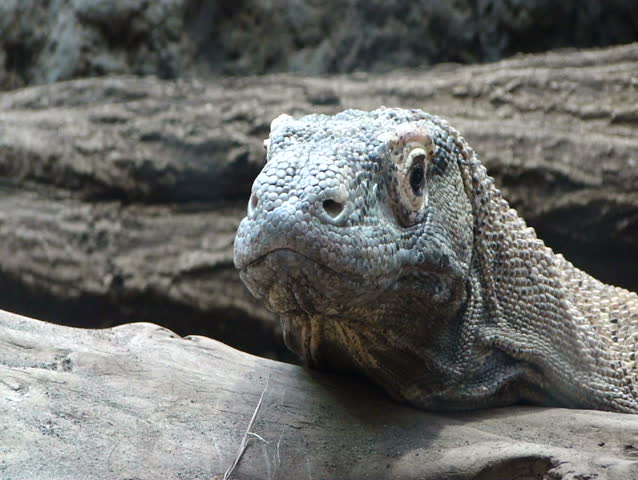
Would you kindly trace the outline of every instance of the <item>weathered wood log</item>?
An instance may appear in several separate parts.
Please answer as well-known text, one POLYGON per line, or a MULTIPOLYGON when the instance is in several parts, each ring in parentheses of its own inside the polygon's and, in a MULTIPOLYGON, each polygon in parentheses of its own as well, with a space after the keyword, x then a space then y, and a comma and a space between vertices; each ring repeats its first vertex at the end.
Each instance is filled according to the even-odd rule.
POLYGON ((441 415, 423 412, 394 403, 362 379, 332 376, 246 354, 203 336, 182 338, 165 329, 148 323, 131 324, 105 330, 74 329, 0 312, 0 479, 58 480, 67 479, 209 480, 224 473, 233 462, 262 394, 263 400, 247 437, 249 445, 230 478, 297 479, 304 478, 462 480, 515 479, 583 479, 614 480, 638 478, 638 416, 590 411, 521 407, 441 415))
POLYGON ((299 115, 315 111, 329 113, 351 107, 369 109, 384 105, 421 108, 445 117, 466 136, 504 190, 506 197, 539 232, 542 239, 600 279, 638 290, 635 266, 638 256, 638 139, 635 134, 638 123, 638 44, 601 50, 562 52, 520 57, 493 64, 473 66, 442 65, 431 70, 309 78, 287 75, 223 79, 211 84, 194 81, 165 82, 150 78, 109 78, 78 80, 0 94, 0 307, 47 319, 97 326, 129 321, 153 320, 182 333, 203 333, 260 354, 280 355, 283 350, 276 320, 248 295, 232 267, 232 235, 244 211, 252 180, 260 168, 270 121, 282 112, 299 115))

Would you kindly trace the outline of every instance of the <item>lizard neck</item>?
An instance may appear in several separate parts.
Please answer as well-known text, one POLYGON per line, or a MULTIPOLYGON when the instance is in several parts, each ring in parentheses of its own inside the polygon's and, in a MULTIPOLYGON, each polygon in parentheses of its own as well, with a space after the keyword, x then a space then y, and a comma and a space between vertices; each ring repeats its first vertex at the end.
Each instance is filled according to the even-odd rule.
MULTIPOLYGON (((474 288, 473 296, 480 295, 482 314, 467 313, 465 321, 469 329, 476 332, 475 350, 501 355, 501 369, 515 365, 518 370, 517 381, 529 384, 532 391, 540 390, 548 392, 564 406, 638 412, 638 393, 636 389, 635 356, 637 341, 631 334, 638 324, 638 295, 621 289, 605 285, 579 270, 546 246, 507 203, 472 153, 464 164, 466 188, 473 207, 474 223, 473 274, 479 284, 474 288)), ((501 387, 506 390, 507 382, 501 387)))

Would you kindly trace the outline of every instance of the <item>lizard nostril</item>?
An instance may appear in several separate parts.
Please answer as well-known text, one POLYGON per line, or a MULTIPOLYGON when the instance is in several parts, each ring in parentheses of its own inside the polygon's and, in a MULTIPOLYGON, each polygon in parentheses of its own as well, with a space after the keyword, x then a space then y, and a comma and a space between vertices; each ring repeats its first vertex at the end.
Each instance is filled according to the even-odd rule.
POLYGON ((326 212, 330 217, 335 218, 343 211, 344 205, 331 199, 323 201, 323 207, 326 212))

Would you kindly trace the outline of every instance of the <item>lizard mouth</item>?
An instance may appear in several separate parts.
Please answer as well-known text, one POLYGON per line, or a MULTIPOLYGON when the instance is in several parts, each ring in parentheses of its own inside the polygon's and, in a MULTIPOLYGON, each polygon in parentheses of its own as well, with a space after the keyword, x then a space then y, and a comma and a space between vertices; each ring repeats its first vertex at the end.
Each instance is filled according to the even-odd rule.
MULTIPOLYGON (((240 270, 240 277, 254 296, 263 300, 268 309, 279 314, 286 346, 312 367, 330 368, 331 363, 328 359, 334 357, 338 349, 331 340, 332 335, 327 331, 334 327, 333 322, 338 321, 356 306, 371 300, 365 289, 361 289, 362 281, 354 276, 338 272, 322 264, 299 252, 285 248, 279 248, 262 255, 249 263, 240 270), (330 354, 325 353, 331 347, 330 354)), ((344 356, 339 355, 341 368, 347 363, 344 356)))
POLYGON ((298 312, 304 312, 308 314, 337 313, 339 305, 349 304, 356 300, 351 293, 361 289, 362 279, 332 269, 297 251, 286 248, 278 248, 264 254, 253 260, 240 270, 240 277, 254 296, 263 300, 269 309, 279 314, 298 312))

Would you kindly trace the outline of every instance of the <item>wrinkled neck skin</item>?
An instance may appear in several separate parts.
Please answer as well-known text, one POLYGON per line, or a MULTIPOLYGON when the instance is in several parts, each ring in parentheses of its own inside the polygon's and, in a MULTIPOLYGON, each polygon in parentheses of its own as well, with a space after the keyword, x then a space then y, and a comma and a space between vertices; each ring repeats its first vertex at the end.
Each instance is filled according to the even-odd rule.
POLYGON ((400 277, 390 288, 381 291, 351 294, 360 297, 352 305, 332 313, 320 312, 294 312, 282 315, 285 342, 312 366, 340 372, 358 372, 372 378, 398 400, 409 400, 418 389, 420 395, 438 396, 444 386, 459 378, 460 371, 455 352, 461 348, 458 335, 467 297, 465 280, 461 276, 426 273, 415 273, 400 277))
MULTIPOLYGON (((472 335, 469 358, 484 364, 496 383, 493 396, 486 405, 495 405, 524 401, 536 404, 638 413, 638 400, 634 359, 637 343, 634 333, 638 324, 638 296, 631 292, 603 284, 578 269, 547 247, 504 200, 469 147, 461 140, 465 160, 462 164, 464 181, 471 200, 475 226, 469 307, 464 314, 463 325, 472 335)), ((490 383, 488 374, 483 384, 489 391, 490 383)))

